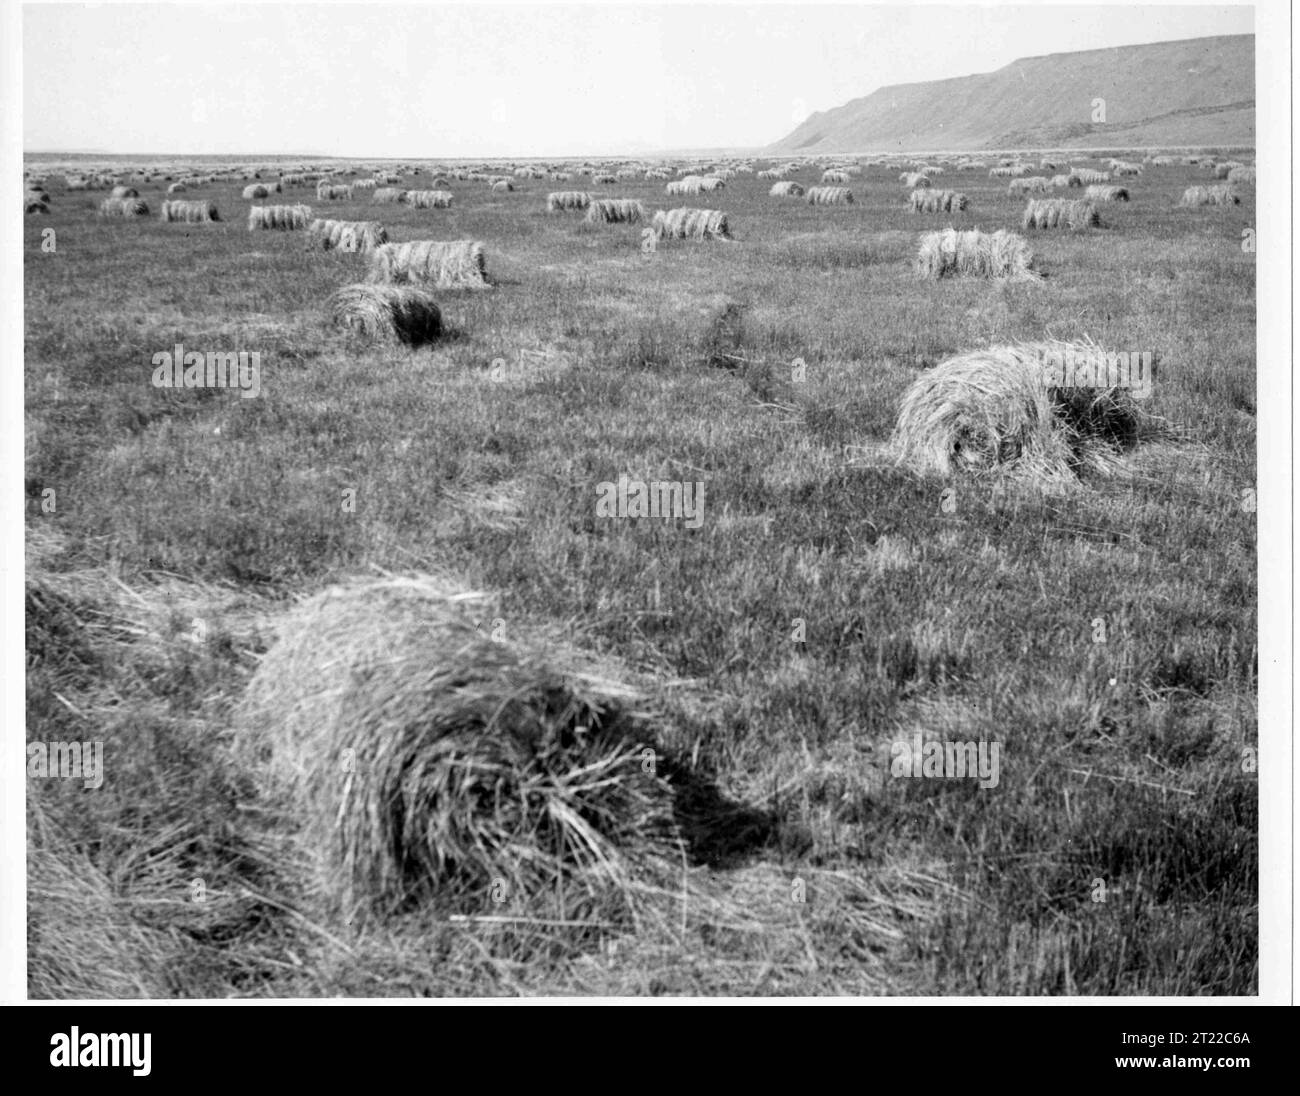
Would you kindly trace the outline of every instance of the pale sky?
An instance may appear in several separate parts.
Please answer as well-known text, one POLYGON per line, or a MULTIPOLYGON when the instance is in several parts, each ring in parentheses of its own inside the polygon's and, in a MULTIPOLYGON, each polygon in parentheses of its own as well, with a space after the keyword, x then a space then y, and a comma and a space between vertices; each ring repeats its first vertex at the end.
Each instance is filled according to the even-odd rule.
POLYGON ((964 6, 864 4, 575 5, 497 4, 44 4, 24 4, 24 147, 31 151, 84 150, 118 154, 293 154, 401 158, 605 155, 672 149, 762 146, 781 138, 811 111, 828 109, 886 86, 992 71, 1019 57, 1213 35, 1253 33, 1255 12, 1251 6, 964 6))

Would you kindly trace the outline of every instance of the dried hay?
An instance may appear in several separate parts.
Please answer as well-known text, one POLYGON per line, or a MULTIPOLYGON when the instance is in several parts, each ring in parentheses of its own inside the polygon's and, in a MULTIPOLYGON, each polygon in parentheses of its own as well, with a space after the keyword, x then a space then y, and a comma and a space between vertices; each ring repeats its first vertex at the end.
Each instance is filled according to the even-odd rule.
POLYGON ((651 225, 659 238, 686 239, 714 239, 727 241, 731 239, 727 214, 723 211, 682 208, 656 212, 651 225))
POLYGON ((630 199, 593 199, 588 208, 586 222, 595 224, 638 223, 646 217, 646 211, 640 200, 630 199))
POLYGON ((1089 169, 1074 169, 1070 174, 1070 178, 1078 181, 1070 184, 1080 186, 1109 183, 1111 178, 1109 172, 1089 169))
POLYGON ((1240 204, 1240 196, 1233 191, 1231 185, 1219 185, 1207 186, 1195 185, 1185 189, 1179 204, 1183 207, 1216 206, 1235 205, 1240 204))
POLYGON ((769 191, 769 196, 776 197, 788 197, 799 198, 805 196, 805 188, 797 182, 788 180, 775 182, 769 191))
POLYGON ((260 183, 251 184, 242 190, 242 199, 264 199, 270 197, 272 193, 282 193, 280 182, 273 184, 260 183))
POLYGON ((1030 199, 1022 215, 1022 229, 1066 228, 1072 230, 1079 230, 1101 226, 1100 214, 1091 202, 1085 199, 1072 199, 1053 198, 1049 199, 1030 199))
POLYGON ((1084 201, 1119 201, 1128 202, 1130 198, 1129 191, 1125 187, 1114 185, 1093 185, 1086 188, 1083 197, 1084 201))
POLYGON ((1032 269, 1033 253, 1026 241, 1016 234, 1002 230, 986 233, 976 229, 961 231, 951 228, 944 231, 927 233, 921 237, 916 260, 917 276, 929 279, 948 277, 985 277, 1024 280, 1039 277, 1032 269))
POLYGON ((372 199, 375 203, 386 204, 399 204, 403 202, 407 192, 401 189, 389 187, 380 187, 375 189, 372 195, 372 199))
POLYGON ((161 205, 161 220, 165 223, 206 223, 219 222, 221 219, 215 202, 202 200, 164 200, 161 205))
POLYGON ((898 181, 906 187, 912 189, 932 187, 932 182, 929 176, 922 172, 903 172, 899 177, 898 181))
POLYGON ((372 284, 422 283, 449 289, 469 288, 476 289, 489 287, 486 270, 484 246, 481 242, 469 240, 447 242, 435 241, 417 241, 384 244, 375 249, 371 257, 369 280, 372 284))
POLYGON ((49 196, 43 192, 35 191, 29 191, 25 193, 23 205, 25 214, 44 213, 49 213, 49 196))
POLYGON ((1073 175, 1061 174, 1053 176, 1050 180, 1050 186, 1055 189, 1078 188, 1083 186, 1082 180, 1073 175))
POLYGON ((381 223, 374 221, 348 221, 324 219, 315 219, 308 227, 308 232, 314 243, 323 250, 336 250, 351 252, 367 253, 388 242, 387 230, 381 223))
POLYGON ((821 177, 821 182, 825 184, 846 184, 850 182, 851 178, 847 171, 836 169, 829 169, 824 171, 821 177))
POLYGON ((311 207, 301 204, 296 205, 256 206, 250 207, 248 218, 248 230, 306 230, 312 219, 311 207))
POLYGON ((512 181, 508 179, 498 179, 490 184, 490 191, 498 193, 512 192, 514 188, 512 181))
POLYGON ((1114 471, 1120 451, 1136 442, 1156 421, 1140 411, 1128 390, 1119 387, 1055 388, 1046 383, 1049 355, 1098 355, 1104 352, 1091 343, 1039 342, 971 351, 944 361, 918 378, 904 394, 890 445, 896 460, 920 473, 953 474, 1013 471, 1045 481, 1069 482, 1084 468, 1103 473, 1114 471))
POLYGON ((852 192, 849 188, 834 186, 817 186, 808 189, 805 200, 811 205, 829 205, 854 204, 855 200, 852 192))
POLYGON ((123 217, 127 218, 145 216, 149 215, 149 208, 146 202, 139 198, 118 198, 110 197, 103 200, 98 209, 100 216, 123 217))
POLYGON ((1226 176, 1226 180, 1229 185, 1247 185, 1254 186, 1256 182, 1256 168, 1252 166, 1243 166, 1234 167, 1226 176))
POLYGON ((343 287, 330 296, 327 307, 331 323, 372 341, 404 344, 417 347, 436 340, 442 334, 440 309, 433 296, 424 289, 408 285, 355 284, 343 287))
POLYGON ((352 200, 354 187, 350 185, 344 185, 332 184, 323 180, 317 183, 316 196, 318 201, 352 200))
POLYGON ((1043 176, 1028 176, 1012 179, 1008 186, 1008 194, 1013 196, 1024 193, 1042 193, 1047 191, 1052 184, 1049 179, 1043 176))
POLYGON ((913 191, 910 197, 910 207, 913 212, 952 212, 966 210, 968 203, 967 195, 950 190, 919 189, 913 191))
POLYGON ((453 201, 453 195, 450 191, 438 190, 406 191, 404 203, 416 209, 450 209, 453 201))
POLYGON ((133 198, 139 198, 139 193, 135 188, 123 185, 113 186, 109 196, 114 199, 133 198))
POLYGON ((242 705, 237 745, 299 820, 301 845, 314 857, 319 891, 346 920, 357 914, 385 914, 422 901, 473 914, 492 908, 491 896, 509 900, 511 912, 636 926, 647 900, 681 872, 682 846, 673 819, 671 785, 642 766, 643 737, 624 704, 636 695, 621 686, 558 666, 528 641, 498 642, 476 629, 471 612, 482 597, 428 577, 383 579, 333 588, 296 609, 250 684, 242 705))
POLYGON ((586 192, 570 191, 552 192, 547 197, 547 212, 551 213, 569 210, 584 211, 590 207, 592 200, 591 194, 586 192))

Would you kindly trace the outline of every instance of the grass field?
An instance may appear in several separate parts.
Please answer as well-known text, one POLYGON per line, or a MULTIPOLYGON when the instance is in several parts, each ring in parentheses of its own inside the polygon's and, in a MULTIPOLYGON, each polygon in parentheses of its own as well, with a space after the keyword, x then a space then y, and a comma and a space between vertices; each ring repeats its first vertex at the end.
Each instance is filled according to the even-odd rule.
MULTIPOLYGON (((663 183, 517 180, 511 194, 457 181, 451 210, 317 200, 309 186, 255 204, 306 201, 318 217, 382 221, 393 240, 483 240, 493 290, 437 293, 446 332, 421 350, 367 347, 326 326, 323 307, 333 289, 365 279, 363 255, 310 250, 304 232, 247 232, 240 183, 227 181, 178 196, 216 201, 220 224, 160 224, 164 183, 139 187, 152 215, 132 222, 96 216, 104 192, 70 193, 52 175, 50 213, 27 216, 25 236, 29 741, 103 740, 104 785, 29 778, 29 963, 33 996, 272 996, 502 994, 1251 994, 1258 982, 1256 725, 1255 290, 1253 188, 1235 208, 1178 209, 1184 187, 1214 181, 1198 166, 1147 167, 1093 231, 1027 231, 1042 281, 920 280, 911 271, 920 231, 952 226, 1018 230, 1024 201, 986 171, 948 172, 934 181, 971 199, 960 214, 912 214, 896 168, 869 167, 849 183, 857 203, 835 208, 767 196, 771 183, 740 175, 715 194, 667 198, 663 183), (265 805, 231 749, 232 708, 293 600, 349 575, 443 572, 500 595, 504 631, 552 628, 604 659, 648 695, 676 781, 694 808, 684 881, 743 919, 692 899, 652 932, 593 937, 450 919, 430 907, 363 928, 329 922, 296 867, 292 824, 265 805), (922 372, 961 350, 1051 336, 1158 355, 1152 411, 1175 425, 1170 438, 1128 453, 1124 474, 1047 492, 1010 478, 924 479, 882 457, 903 390, 922 372), (580 213, 545 213, 551 189, 727 211, 735 242, 642 241, 642 225, 588 226, 580 213), (914 735, 1001 744, 998 785, 891 776, 891 743, 914 735), (152 387, 152 356, 174 347, 260 353, 262 395, 152 387), (620 477, 704 484, 703 521, 598 518, 597 485, 620 477)), ((401 186, 429 190, 427 172, 401 186)))

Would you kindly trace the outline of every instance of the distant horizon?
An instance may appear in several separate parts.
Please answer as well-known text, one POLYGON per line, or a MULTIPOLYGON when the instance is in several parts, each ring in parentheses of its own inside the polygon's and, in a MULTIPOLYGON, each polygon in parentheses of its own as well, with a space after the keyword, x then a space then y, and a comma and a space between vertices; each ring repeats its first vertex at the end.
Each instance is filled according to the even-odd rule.
POLYGON ((25 155, 268 157, 359 159, 639 158, 766 149, 811 117, 886 89, 987 75, 1024 59, 1204 39, 1255 38, 1252 6, 1099 5, 953 6, 732 4, 692 6, 668 2, 655 5, 348 5, 28 5, 24 10, 25 147, 25 155), (249 140, 262 147, 314 147, 311 153, 248 153, 240 145, 249 140), (376 147, 362 153, 339 148, 362 140, 376 147), (80 45, 89 40, 104 47, 88 56, 80 45), (173 148, 171 152, 125 152, 130 148, 173 148))

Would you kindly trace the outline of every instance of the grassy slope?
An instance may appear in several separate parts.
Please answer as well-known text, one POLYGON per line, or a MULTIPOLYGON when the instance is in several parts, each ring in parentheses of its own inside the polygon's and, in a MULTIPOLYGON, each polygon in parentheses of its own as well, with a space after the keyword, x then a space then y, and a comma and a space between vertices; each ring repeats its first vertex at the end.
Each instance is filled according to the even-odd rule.
MULTIPOLYGON (((101 791, 28 782, 57 841, 93 865, 143 943, 155 994, 634 992, 1244 993, 1256 986, 1256 786, 1239 759, 1255 738, 1255 529, 1238 496, 1254 479, 1254 262, 1238 245, 1254 209, 1179 211, 1176 198, 1201 170, 1150 167, 1098 233, 1034 237, 1047 280, 1037 285, 922 284, 909 274, 916 230, 951 218, 905 213, 895 171, 872 169, 854 184, 856 207, 815 210, 742 179, 714 199, 665 201, 661 183, 599 188, 659 206, 716 204, 731 213, 735 245, 668 244, 645 256, 635 227, 592 228, 543 212, 546 181, 500 196, 461 182, 451 212, 313 201, 321 215, 382 219, 394 238, 483 239, 498 290, 440 296, 452 337, 418 353, 356 348, 323 327, 320 308, 331 289, 361 277, 361 257, 307 252, 301 234, 246 233, 233 184, 185 195, 216 198, 228 222, 211 227, 99 221, 91 209, 100 196, 54 192, 51 215, 26 218, 28 491, 57 490, 57 513, 28 509, 33 580, 28 738, 105 738, 111 770, 101 791), (665 745, 762 818, 699 851, 701 880, 749 905, 764 931, 720 936, 702 916, 670 936, 521 962, 517 943, 420 925, 341 942, 339 926, 313 925, 285 856, 226 752, 230 706, 267 641, 283 598, 370 569, 448 568, 504 594, 506 621, 557 623, 652 686, 665 717, 665 745), (1066 498, 963 483, 953 513, 940 508, 941 488, 861 456, 890 431, 899 394, 919 370, 960 349, 1048 333, 1161 355, 1154 410, 1185 425, 1192 442, 1147 453, 1132 480, 1093 484, 1066 498), (1004 743, 1001 786, 887 779, 888 742, 915 729, 1004 743), (264 397, 150 388, 150 356, 180 340, 189 348, 260 350, 264 397), (704 526, 596 519, 596 483, 619 476, 705 481, 704 526), (736 372, 714 367, 710 316, 721 293, 748 306, 742 334, 721 348, 747 359, 736 372), (789 901, 794 878, 813 881, 807 905, 789 901), (41 228, 57 230, 57 252, 40 252, 41 228), (192 902, 192 879, 205 880, 207 904, 192 902), (1107 642, 1093 643, 1095 617, 1107 620, 1107 642)), ((973 198, 958 224, 1011 228, 1023 204, 981 173, 944 178, 973 198)))
POLYGON ((881 88, 872 94, 812 116, 767 150, 770 154, 816 154, 838 151, 1065 147, 1254 144, 1254 40, 1252 35, 1205 38, 1022 58, 992 73, 881 88), (1104 119, 1093 118, 1095 98, 1105 99, 1104 119))

